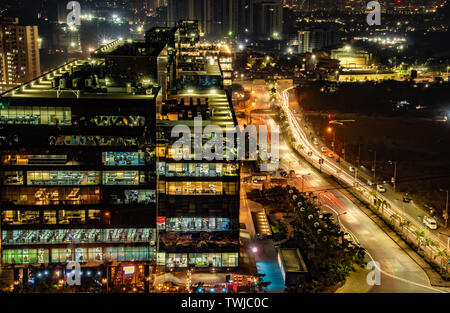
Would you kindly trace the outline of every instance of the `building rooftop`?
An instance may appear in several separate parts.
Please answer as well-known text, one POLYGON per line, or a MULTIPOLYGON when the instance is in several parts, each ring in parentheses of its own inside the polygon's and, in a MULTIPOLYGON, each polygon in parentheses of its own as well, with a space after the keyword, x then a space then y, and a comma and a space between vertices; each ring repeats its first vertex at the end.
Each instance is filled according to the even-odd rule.
POLYGON ((305 264, 301 255, 298 248, 282 248, 281 247, 280 252, 284 267, 286 272, 307 272, 306 264, 305 264))
POLYGON ((93 75, 84 76, 71 78, 73 83, 74 79, 84 80, 78 87, 74 86, 65 88, 61 86, 55 87, 55 79, 59 81, 62 78, 73 73, 84 66, 103 67, 104 62, 94 59, 76 60, 66 63, 59 67, 49 71, 36 78, 17 87, 0 94, 0 98, 41 98, 90 99, 112 98, 117 99, 146 99, 148 100, 155 99, 158 93, 159 87, 148 86, 144 89, 134 90, 130 87, 116 86, 107 83, 109 78, 99 79, 99 84, 94 87, 86 86, 86 84, 91 85, 93 80, 93 75))
MULTIPOLYGON (((207 106, 209 114, 207 118, 202 114, 203 123, 206 119, 210 124, 218 125, 224 129, 228 126, 235 126, 234 120, 226 92, 222 89, 213 88, 208 90, 201 90, 187 89, 179 91, 176 95, 172 95, 168 97, 167 102, 176 102, 177 104, 169 114, 167 115, 179 113, 183 110, 188 110, 192 108, 199 108, 202 106, 196 106, 198 99, 200 99, 202 105, 205 105, 206 98, 208 99, 207 106), (181 105, 181 99, 184 99, 184 105, 181 105), (193 105, 190 105, 190 101, 191 97, 193 105)), ((180 120, 184 121, 186 125, 193 126, 195 114, 193 114, 182 118, 175 115, 173 119, 169 117, 169 120, 163 120, 161 124, 167 124, 167 126, 178 124, 180 120)))

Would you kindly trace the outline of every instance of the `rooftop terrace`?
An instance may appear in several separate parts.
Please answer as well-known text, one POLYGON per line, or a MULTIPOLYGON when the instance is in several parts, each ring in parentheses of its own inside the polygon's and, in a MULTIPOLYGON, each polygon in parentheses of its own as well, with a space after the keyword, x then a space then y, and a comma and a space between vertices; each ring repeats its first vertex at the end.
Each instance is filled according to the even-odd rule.
POLYGON ((39 98, 94 99, 106 98, 121 99, 153 99, 157 96, 158 88, 153 88, 150 86, 144 89, 137 89, 130 86, 126 87, 116 86, 108 83, 108 78, 100 79, 96 79, 93 74, 83 77, 66 78, 84 66, 91 65, 94 67, 104 67, 104 62, 94 59, 87 60, 75 60, 49 71, 34 79, 21 85, 0 94, 0 98, 39 98), (71 79, 70 83, 65 80, 71 79), (58 81, 57 85, 54 81, 58 81))

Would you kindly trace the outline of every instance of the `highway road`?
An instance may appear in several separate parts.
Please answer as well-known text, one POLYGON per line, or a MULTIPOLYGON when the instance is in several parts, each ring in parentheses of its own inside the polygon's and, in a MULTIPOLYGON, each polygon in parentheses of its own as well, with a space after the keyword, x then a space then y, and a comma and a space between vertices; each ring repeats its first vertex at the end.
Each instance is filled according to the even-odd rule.
MULTIPOLYGON (((444 288, 435 288, 431 286, 427 276, 421 267, 412 259, 385 233, 365 214, 338 189, 328 184, 322 176, 312 169, 311 165, 297 156, 286 143, 284 139, 280 137, 280 167, 287 171, 293 169, 297 175, 296 182, 290 181, 297 184, 297 188, 301 188, 301 180, 303 175, 305 191, 314 191, 322 201, 324 211, 333 212, 347 230, 349 234, 367 250, 370 259, 379 262, 381 273, 381 285, 369 286, 363 281, 347 287, 346 292, 365 292, 412 293, 445 292, 444 288)), ((261 121, 273 125, 275 121, 267 116, 261 116, 261 121)), ((361 280, 366 280, 363 276, 361 280)))
MULTIPOLYGON (((320 148, 311 143, 304 129, 303 130, 297 118, 292 112, 290 106, 290 90, 294 87, 290 87, 283 90, 280 94, 280 99, 282 107, 288 118, 290 128, 294 136, 299 151, 303 154, 305 158, 309 159, 312 163, 319 164, 319 160, 323 160, 321 170, 336 177, 347 185, 352 186, 357 185, 356 189, 363 198, 370 203, 374 200, 371 194, 372 187, 367 185, 366 182, 357 177, 357 168, 354 174, 350 172, 340 164, 333 161, 322 153, 320 148)), ((430 232, 417 218, 417 216, 412 216, 401 207, 399 201, 395 199, 386 197, 382 194, 378 194, 378 198, 385 199, 390 206, 384 210, 387 217, 395 213, 399 216, 411 221, 412 225, 408 230, 412 238, 414 229, 425 230, 429 232, 428 236, 438 243, 438 246, 432 248, 434 253, 439 249, 445 249, 448 243, 436 232, 430 232)))

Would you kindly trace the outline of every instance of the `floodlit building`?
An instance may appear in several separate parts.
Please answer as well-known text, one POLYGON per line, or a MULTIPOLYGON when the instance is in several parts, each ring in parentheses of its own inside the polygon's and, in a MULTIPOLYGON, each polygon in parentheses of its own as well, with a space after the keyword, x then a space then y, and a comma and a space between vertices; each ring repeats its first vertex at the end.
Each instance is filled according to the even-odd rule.
POLYGON ((331 50, 331 59, 336 59, 340 61, 341 67, 345 69, 358 70, 366 69, 370 68, 373 63, 372 54, 366 51, 361 50, 357 50, 349 46, 347 46, 340 48, 331 50))

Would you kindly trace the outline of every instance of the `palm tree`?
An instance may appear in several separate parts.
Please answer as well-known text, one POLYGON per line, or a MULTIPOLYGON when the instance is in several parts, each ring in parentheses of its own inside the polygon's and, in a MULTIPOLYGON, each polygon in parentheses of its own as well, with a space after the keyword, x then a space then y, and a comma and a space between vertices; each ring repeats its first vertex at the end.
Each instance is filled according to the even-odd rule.
POLYGON ((422 240, 422 238, 425 237, 426 233, 424 230, 416 230, 418 229, 414 230, 414 233, 416 237, 416 239, 418 242, 418 248, 420 251, 422 240))
POLYGON ((432 248, 439 245, 438 244, 438 243, 432 240, 430 237, 426 236, 424 242, 424 248, 426 251, 426 247, 430 247, 430 259, 432 259, 433 258, 432 253, 432 248))
POLYGON ((447 260, 447 273, 448 271, 448 262, 449 254, 447 250, 448 249, 441 249, 443 250, 438 249, 438 251, 436 255, 435 254, 434 259, 438 257, 440 257, 440 266, 442 271, 443 265, 443 261, 445 257, 447 260))
MULTIPOLYGON (((402 229, 402 234, 403 232, 404 227, 406 227, 406 230, 409 230, 409 227, 413 224, 408 220, 403 220, 400 225, 401 225, 402 229)), ((406 233, 406 237, 408 238, 408 233, 406 233)))
POLYGON ((382 213, 382 217, 384 214, 384 209, 389 206, 389 205, 386 200, 382 200, 381 203, 382 213))
POLYGON ((382 214, 383 216, 384 212, 384 208, 391 208, 391 206, 385 199, 384 202, 383 202, 385 206, 383 209, 382 214))
POLYGON ((394 212, 391 216, 391 219, 392 223, 394 226, 395 228, 395 223, 394 221, 398 220, 400 217, 395 213, 394 212))

